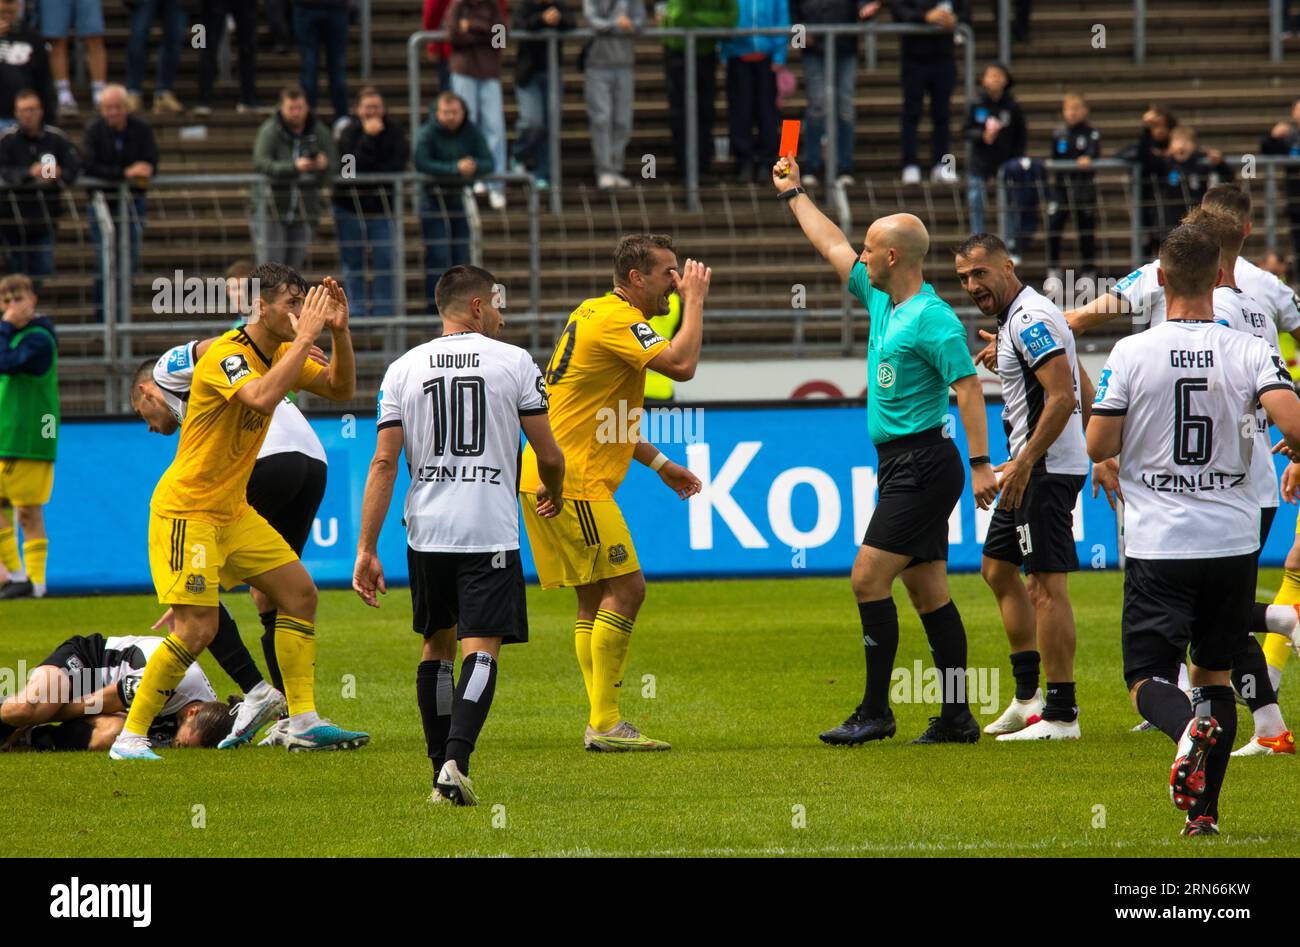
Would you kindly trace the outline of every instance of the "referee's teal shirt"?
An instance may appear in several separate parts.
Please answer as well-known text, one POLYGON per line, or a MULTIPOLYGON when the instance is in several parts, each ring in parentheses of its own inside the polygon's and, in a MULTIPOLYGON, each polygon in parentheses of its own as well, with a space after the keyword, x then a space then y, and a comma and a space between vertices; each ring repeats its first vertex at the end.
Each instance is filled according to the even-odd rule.
POLYGON ((950 386, 959 379, 976 373, 964 328, 952 308, 938 297, 930 283, 923 282, 919 292, 896 307, 888 294, 870 286, 866 265, 859 260, 853 267, 848 283, 849 292, 863 304, 870 317, 868 364, 868 426, 873 445, 943 426, 948 410, 950 386))

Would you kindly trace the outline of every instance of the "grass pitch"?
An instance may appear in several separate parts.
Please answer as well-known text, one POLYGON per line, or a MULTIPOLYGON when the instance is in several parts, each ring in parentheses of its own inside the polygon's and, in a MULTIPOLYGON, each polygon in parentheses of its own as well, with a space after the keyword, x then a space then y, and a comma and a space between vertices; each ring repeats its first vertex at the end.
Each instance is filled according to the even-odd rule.
MULTIPOLYGON (((1070 583, 1079 627, 1077 675, 1084 739, 1074 744, 1000 744, 986 736, 975 746, 910 747, 937 708, 923 703, 898 704, 896 739, 851 749, 825 747, 816 733, 842 720, 861 698, 864 656, 847 578, 653 583, 636 630, 622 706, 630 720, 675 745, 671 753, 605 755, 582 752, 585 700, 572 646, 573 594, 529 589, 531 644, 506 648, 492 712, 472 763, 481 806, 466 810, 426 804, 431 780, 413 688, 420 639, 410 631, 409 593, 395 588, 376 612, 343 590, 321 594, 317 705, 340 724, 370 731, 372 744, 356 752, 289 754, 281 749, 169 750, 158 764, 112 763, 101 753, 0 754, 0 779, 8 800, 0 809, 0 842, 9 855, 57 856, 806 855, 1291 855, 1300 849, 1300 831, 1286 804, 1297 779, 1294 757, 1233 760, 1222 806, 1223 837, 1185 841, 1166 789, 1173 744, 1158 733, 1136 734, 1120 668, 1119 621, 1122 579, 1118 573, 1082 573, 1070 583)), ((143 634, 161 611, 150 595, 0 602, 0 666, 33 665, 71 634, 143 634)), ((969 629, 971 667, 999 670, 998 712, 1013 692, 1004 639, 993 598, 976 575, 953 578, 953 594, 969 629)), ((901 668, 930 659, 921 628, 900 589, 901 668)), ((259 625, 246 594, 228 599, 260 666, 259 625)), ((1292 724, 1300 720, 1300 684, 1283 688, 1282 710, 1292 724)), ((222 696, 235 689, 205 654, 203 664, 222 696)), ((1251 735, 1249 713, 1240 713, 1238 745, 1251 735)), ((1275 570, 1261 574, 1261 590, 1277 586, 1275 570)))

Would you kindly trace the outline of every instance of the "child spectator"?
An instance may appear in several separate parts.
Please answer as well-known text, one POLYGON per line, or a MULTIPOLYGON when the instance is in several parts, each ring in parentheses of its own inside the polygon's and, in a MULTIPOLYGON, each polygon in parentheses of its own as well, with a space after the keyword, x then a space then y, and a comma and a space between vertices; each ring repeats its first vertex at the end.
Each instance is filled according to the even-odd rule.
POLYGON ((1048 206, 1048 276, 1060 277, 1060 256, 1062 232, 1067 218, 1072 216, 1078 237, 1081 272, 1084 279, 1094 278, 1096 269, 1095 236, 1095 219, 1096 201, 1095 174, 1091 169, 1091 162, 1101 156, 1100 133, 1087 122, 1089 108, 1082 95, 1072 93, 1065 96, 1062 103, 1062 122, 1054 132, 1050 160, 1074 160, 1077 170, 1055 171, 1048 206))
POLYGON ((999 170, 1010 160, 1024 156, 1026 151, 1026 126, 1023 111, 1010 91, 1015 82, 1006 67, 1000 64, 991 64, 984 69, 976 99, 969 107, 964 136, 973 144, 968 180, 968 198, 971 232, 976 233, 985 232, 985 211, 987 182, 996 179, 999 170))

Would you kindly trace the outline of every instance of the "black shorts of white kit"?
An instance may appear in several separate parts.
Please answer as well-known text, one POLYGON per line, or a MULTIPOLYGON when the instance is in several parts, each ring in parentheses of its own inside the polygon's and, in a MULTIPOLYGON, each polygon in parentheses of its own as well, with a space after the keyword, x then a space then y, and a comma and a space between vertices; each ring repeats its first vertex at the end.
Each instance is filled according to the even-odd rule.
POLYGON ((1122 645, 1125 680, 1130 689, 1141 680, 1154 677, 1175 683, 1179 665, 1187 655, 1197 667, 1218 671, 1229 671, 1248 631, 1251 605, 1254 601, 1256 574, 1254 553, 1232 557, 1197 559, 1143 560, 1130 557, 1126 560, 1122 620, 1122 645))
POLYGON ((944 437, 940 427, 877 444, 879 486, 877 503, 861 544, 888 552, 912 557, 909 566, 937 560, 948 560, 948 519, 965 486, 965 469, 960 455, 951 438, 944 437))
POLYGON ((1073 512, 1086 476, 1033 472, 1019 505, 1015 510, 999 506, 994 510, 983 549, 983 556, 1021 566, 1025 574, 1044 573, 1065 573, 1077 571, 1079 567, 1073 531, 1073 512))
POLYGON ((256 461, 246 489, 246 500, 280 535, 297 554, 301 556, 325 492, 328 469, 323 461, 298 452, 292 451, 268 455, 256 461))
POLYGON ((1260 530, 1260 546, 1254 555, 1257 562, 1261 554, 1274 520, 1278 511, 1278 506, 1261 507, 1260 530))
POLYGON ((519 550, 475 553, 425 552, 408 547, 408 568, 413 607, 413 630, 427 638, 439 630, 456 626, 458 639, 469 637, 501 637, 502 644, 523 643, 529 639, 523 574, 519 550))
POLYGON ((59 668, 70 676, 72 684, 70 698, 75 699, 85 696, 103 687, 108 673, 104 670, 106 649, 106 640, 102 635, 94 634, 87 636, 73 636, 61 643, 52 654, 40 662, 38 666, 53 666, 59 668))

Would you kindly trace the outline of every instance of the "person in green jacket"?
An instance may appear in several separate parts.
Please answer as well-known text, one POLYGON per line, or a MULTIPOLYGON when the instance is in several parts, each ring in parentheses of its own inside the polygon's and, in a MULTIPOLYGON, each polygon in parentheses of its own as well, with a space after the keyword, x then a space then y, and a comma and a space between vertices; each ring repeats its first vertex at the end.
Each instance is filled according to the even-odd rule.
POLYGON ((328 128, 311 113, 303 88, 289 84, 280 93, 278 111, 262 124, 256 136, 253 159, 255 171, 267 178, 269 194, 260 215, 255 194, 253 211, 250 215, 258 264, 277 261, 295 269, 303 269, 307 248, 320 218, 321 188, 331 179, 332 169, 339 165, 335 145, 328 128))
MULTIPOLYGON (((714 148, 713 131, 715 112, 717 57, 717 39, 701 38, 696 41, 697 117, 699 158, 698 171, 701 178, 710 173, 714 148)), ((686 64, 685 39, 670 37, 663 40, 665 48, 665 72, 676 170, 684 179, 687 166, 686 147, 685 72, 686 64)), ((733 27, 738 19, 738 0, 668 0, 666 13, 661 24, 665 28, 700 29, 733 27)))
POLYGON ((426 251, 426 270, 425 279, 427 311, 436 316, 435 289, 441 275, 453 266, 470 263, 469 227, 465 212, 464 188, 475 180, 494 173, 494 159, 484 136, 470 120, 464 100, 454 92, 446 91, 437 97, 432 115, 419 132, 415 157, 416 171, 429 177, 421 207, 421 222, 426 251))
POLYGON ((0 558, 9 578, 0 588, 0 599, 45 596, 48 546, 42 510, 51 497, 60 418, 57 378, 57 344, 52 321, 35 313, 36 299, 29 277, 13 273, 0 280, 0 418, 5 419, 0 425, 0 558), (3 510, 12 506, 23 535, 22 554, 20 558, 15 527, 3 510))

